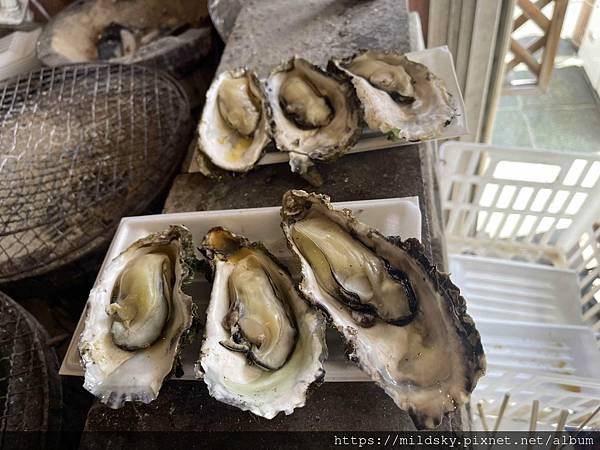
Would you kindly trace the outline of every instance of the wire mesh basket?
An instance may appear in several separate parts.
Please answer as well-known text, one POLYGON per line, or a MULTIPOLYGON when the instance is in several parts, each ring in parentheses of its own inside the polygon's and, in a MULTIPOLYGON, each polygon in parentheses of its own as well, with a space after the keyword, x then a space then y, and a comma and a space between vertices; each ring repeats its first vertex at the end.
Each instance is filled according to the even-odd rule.
POLYGON ((182 160, 190 138, 191 126, 190 110, 186 95, 175 81, 165 74, 132 65, 77 65, 51 69, 47 68, 21 76, 0 87, 0 283, 17 280, 47 272, 70 262, 108 242, 122 216, 140 214, 164 191, 182 160))
POLYGON ((527 425, 534 401, 539 402, 538 424, 552 430, 563 416, 565 426, 575 429, 581 427, 600 429, 600 382, 597 376, 600 359, 596 339, 600 328, 600 157, 596 153, 580 154, 529 149, 514 149, 459 142, 447 142, 441 146, 441 192, 448 248, 461 289, 479 322, 484 346, 489 357, 488 373, 480 380, 472 398, 483 405, 487 416, 505 417, 513 427, 527 425), (499 406, 508 392, 510 396, 506 412, 499 406), (480 319, 489 320, 499 331, 495 332, 480 319))
MULTIPOLYGON (((46 335, 33 317, 6 295, 0 292, 0 447, 19 436, 12 432, 33 431, 58 431, 60 427, 60 406, 61 402, 60 385, 57 368, 58 364, 55 356, 46 345, 46 335)), ((43 440, 43 434, 36 437, 43 440)))

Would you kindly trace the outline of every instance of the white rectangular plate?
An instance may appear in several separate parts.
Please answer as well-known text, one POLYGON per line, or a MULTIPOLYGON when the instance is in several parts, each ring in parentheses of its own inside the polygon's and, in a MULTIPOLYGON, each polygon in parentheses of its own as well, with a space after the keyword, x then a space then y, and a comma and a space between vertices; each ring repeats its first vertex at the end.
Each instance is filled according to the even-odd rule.
MULTIPOLYGON (((183 224, 189 228, 197 245, 212 227, 223 226, 254 241, 262 241, 273 254, 285 264, 291 257, 286 245, 280 226, 279 207, 196 212, 123 218, 119 226, 99 272, 98 279, 109 262, 135 241, 151 233, 162 231, 172 224, 183 224)), ((421 215, 417 197, 334 203, 335 207, 351 209, 356 217, 387 235, 398 235, 404 238, 414 237, 420 240, 421 234, 421 215)), ((325 364, 326 376, 324 381, 367 381, 366 376, 353 364, 345 360, 343 342, 334 330, 328 330, 327 340, 329 356, 325 364)), ((78 341, 83 329, 85 313, 84 309, 60 369, 60 375, 83 376, 77 346, 78 341)), ((210 286, 200 274, 187 290, 199 308, 200 316, 204 317, 210 294, 210 286)), ((182 359, 184 374, 180 379, 185 380, 193 379, 193 365, 199 355, 200 339, 195 339, 193 343, 187 346, 182 353, 182 359)))
MULTIPOLYGON (((407 53, 409 59, 427 66, 431 72, 443 80, 455 103, 457 114, 451 124, 444 128, 441 134, 437 139, 450 139, 468 134, 465 107, 459 86, 451 52, 445 46, 415 52, 407 53)), ((414 142, 398 142, 388 140, 386 136, 379 133, 365 132, 358 142, 347 154, 357 153, 414 144, 414 142)), ((272 147, 272 151, 267 151, 257 165, 266 165, 289 161, 288 153, 276 151, 272 147)), ((199 172, 199 167, 194 155, 189 163, 188 172, 199 172)))

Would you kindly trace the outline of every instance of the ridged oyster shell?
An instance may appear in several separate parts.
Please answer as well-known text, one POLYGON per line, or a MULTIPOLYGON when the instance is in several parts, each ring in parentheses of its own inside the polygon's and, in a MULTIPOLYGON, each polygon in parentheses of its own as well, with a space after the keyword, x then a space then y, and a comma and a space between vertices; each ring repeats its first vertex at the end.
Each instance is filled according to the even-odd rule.
MULTIPOLYGON (((270 142, 269 113, 269 107, 266 101, 262 85, 254 73, 244 68, 229 71, 225 71, 216 77, 207 92, 205 104, 198 128, 198 150, 202 153, 196 157, 206 156, 215 167, 233 172, 246 172, 252 169, 264 153, 266 145, 270 142), (235 121, 226 119, 227 115, 222 107, 222 89, 229 81, 245 81, 246 91, 252 99, 249 105, 242 92, 241 97, 231 97, 229 101, 229 110, 238 109, 236 119, 246 119, 246 123, 240 128, 241 132, 232 125, 235 121), (256 116, 250 121, 249 116, 256 116)), ((200 161, 200 165, 204 165, 204 161, 200 161)))
POLYGON ((278 150, 290 153, 290 164, 292 171, 304 174, 312 164, 312 160, 331 161, 342 155, 357 141, 361 131, 359 124, 360 118, 358 103, 352 88, 347 82, 301 58, 295 57, 272 71, 266 82, 266 93, 271 109, 271 131, 278 150), (333 113, 330 120, 322 126, 299 124, 286 112, 282 99, 282 89, 291 77, 298 77, 308 82, 313 92, 324 100, 333 113))
POLYGON ((182 285, 193 278, 193 268, 196 261, 191 233, 184 226, 172 226, 164 232, 152 234, 133 243, 129 248, 113 259, 103 271, 103 274, 90 293, 84 329, 79 342, 79 350, 85 373, 84 388, 96 396, 111 408, 119 408, 127 401, 151 402, 157 397, 163 381, 171 372, 178 357, 182 341, 192 323, 192 299, 182 291, 182 285), (134 350, 126 350, 115 344, 111 334, 113 319, 108 312, 115 287, 127 264, 151 253, 167 255, 172 264, 173 276, 173 285, 170 289, 170 312, 159 338, 147 347, 134 350))
POLYGON ((295 408, 304 406, 309 388, 322 382, 324 375, 323 362, 327 355, 324 317, 299 296, 288 273, 260 243, 254 243, 223 228, 211 229, 203 241, 201 251, 208 259, 212 268, 212 291, 207 313, 205 335, 199 360, 196 365, 196 376, 204 380, 211 396, 220 401, 269 419, 273 418, 282 411, 290 415, 295 408), (296 343, 284 365, 276 370, 265 370, 252 361, 245 353, 231 350, 224 345, 233 338, 230 329, 223 324, 230 307, 229 280, 237 266, 250 256, 259 260, 272 282, 278 286, 285 297, 297 329, 296 343))
POLYGON ((440 273, 428 260, 420 243, 414 239, 389 238, 355 219, 349 210, 334 210, 327 196, 301 191, 289 191, 283 196, 282 227, 292 253, 298 258, 301 268, 301 281, 298 286, 304 296, 327 313, 333 324, 346 340, 350 359, 354 361, 393 399, 397 406, 409 413, 418 427, 435 428, 446 414, 466 402, 485 368, 485 359, 479 335, 471 318, 467 313, 465 301, 446 274, 440 273), (365 314, 356 311, 324 289, 316 273, 319 268, 312 267, 294 240, 294 225, 318 217, 336 224, 322 232, 323 239, 331 242, 339 231, 354 239, 360 251, 369 251, 390 266, 389 270, 406 274, 417 302, 416 307, 408 307, 415 314, 399 325, 391 324, 369 313, 365 314))
POLYGON ((331 60, 328 65, 329 70, 350 80, 361 103, 363 119, 370 129, 386 133, 390 139, 402 141, 418 141, 439 137, 443 128, 450 124, 456 115, 455 107, 443 81, 431 72, 425 65, 409 60, 405 55, 373 51, 369 50, 341 60, 331 60), (370 80, 351 71, 352 65, 358 62, 367 62, 369 61, 383 62, 390 67, 397 67, 412 80, 412 88, 404 99, 399 99, 374 84, 370 80))

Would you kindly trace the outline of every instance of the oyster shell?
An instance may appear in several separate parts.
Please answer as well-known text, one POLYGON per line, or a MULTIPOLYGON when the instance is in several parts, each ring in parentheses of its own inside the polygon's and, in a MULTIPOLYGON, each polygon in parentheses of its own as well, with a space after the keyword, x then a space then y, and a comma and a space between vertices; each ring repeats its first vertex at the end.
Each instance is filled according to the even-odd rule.
POLYGON ((351 81, 362 106, 364 120, 370 129, 386 133, 390 139, 404 141, 417 141, 439 137, 443 128, 451 123, 457 113, 443 81, 428 70, 425 65, 411 61, 404 55, 372 51, 365 51, 354 56, 339 60, 331 60, 328 65, 329 70, 347 78, 351 81))
POLYGON ((420 243, 414 239, 389 238, 355 219, 348 210, 338 211, 332 208, 326 196, 298 191, 289 191, 283 196, 282 227, 290 248, 300 262, 302 279, 298 287, 306 298, 327 312, 334 325, 346 340, 350 357, 393 399, 397 406, 409 412, 417 426, 432 428, 439 424, 446 413, 465 403, 485 368, 485 359, 478 332, 466 310, 465 300, 446 275, 437 271, 428 260, 420 243))
POLYGON ((210 395, 220 401, 269 419, 283 411, 288 414, 305 404, 308 389, 312 384, 321 382, 324 376, 323 362, 327 355, 325 339, 325 324, 322 315, 299 296, 288 274, 261 244, 253 243, 222 228, 213 228, 204 238, 201 251, 208 258, 213 269, 213 284, 200 360, 196 365, 196 375, 203 378, 208 387, 210 395))
POLYGON ((330 161, 345 153, 357 140, 360 134, 358 102, 351 87, 348 83, 301 58, 296 57, 273 70, 266 82, 266 94, 271 110, 271 131, 277 147, 280 151, 290 152, 290 164, 292 171, 304 174, 312 164, 311 160, 330 161))
POLYGON ((198 144, 199 151, 207 157, 217 167, 228 171, 239 172, 245 172, 253 168, 262 155, 266 146, 270 140, 270 132, 268 120, 268 107, 261 84, 254 73, 244 69, 222 72, 213 82, 206 95, 206 100, 198 130, 199 135, 198 144))
POLYGON ((84 330, 79 341, 80 356, 85 372, 84 388, 99 398, 110 407, 119 408, 127 401, 139 401, 149 403, 157 397, 163 381, 172 370, 180 349, 182 339, 192 323, 192 299, 182 291, 182 285, 192 279, 195 260, 191 233, 184 226, 171 226, 167 231, 150 235, 133 243, 129 248, 111 261, 90 293, 84 330))

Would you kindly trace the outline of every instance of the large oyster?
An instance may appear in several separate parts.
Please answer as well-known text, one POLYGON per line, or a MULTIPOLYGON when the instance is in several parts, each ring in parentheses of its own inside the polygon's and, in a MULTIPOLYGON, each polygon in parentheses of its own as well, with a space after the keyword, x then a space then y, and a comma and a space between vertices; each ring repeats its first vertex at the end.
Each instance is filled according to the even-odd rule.
POLYGON ((452 121, 456 113, 451 98, 442 80, 429 71, 427 67, 422 64, 411 61, 404 55, 371 51, 366 51, 357 55, 340 60, 331 60, 328 65, 329 70, 350 79, 362 106, 364 119, 370 129, 377 130, 387 134, 392 140, 415 141, 439 137, 442 129, 452 121))
POLYGON ((335 326, 347 341, 350 357, 375 381, 380 385, 399 407, 409 412, 418 427, 436 427, 446 413, 465 403, 486 365, 479 335, 471 318, 467 315, 465 302, 447 276, 437 271, 424 255, 421 244, 415 239, 388 238, 355 219, 348 210, 338 211, 331 207, 328 197, 299 191, 289 191, 283 196, 282 227, 290 248, 300 261, 302 278, 299 288, 307 298, 327 312, 335 326))
POLYGON ((125 401, 139 401, 148 403, 156 398, 164 379, 172 370, 179 351, 182 338, 192 323, 192 298, 182 292, 182 285, 193 277, 194 249, 190 232, 184 226, 172 226, 164 232, 152 234, 137 241, 108 264, 89 297, 84 330, 80 338, 79 349, 85 372, 84 388, 112 408, 120 408, 125 401))
POLYGON ((245 69, 222 72, 213 82, 206 96, 206 100, 198 130, 199 135, 198 142, 200 152, 208 157, 211 163, 224 170, 236 172, 245 172, 253 168, 262 155, 265 147, 270 140, 270 132, 268 120, 268 107, 262 87, 255 74, 245 69))
POLYGON ((343 80, 324 71, 305 60, 296 57, 276 68, 266 81, 266 92, 272 113, 271 122, 272 134, 277 147, 281 151, 290 152, 290 164, 293 171, 303 174, 312 164, 311 160, 330 161, 345 153, 358 139, 360 132, 359 123, 360 117, 358 103, 351 86, 343 80))
POLYGON ((220 401, 271 419, 281 411, 291 415, 294 409, 305 404, 308 389, 312 384, 321 382, 324 376, 323 361, 326 357, 324 317, 300 297, 287 273, 262 245, 250 242, 222 228, 214 228, 204 238, 201 250, 209 260, 213 269, 213 284, 200 360, 196 366, 197 377, 203 377, 212 396, 220 401))

